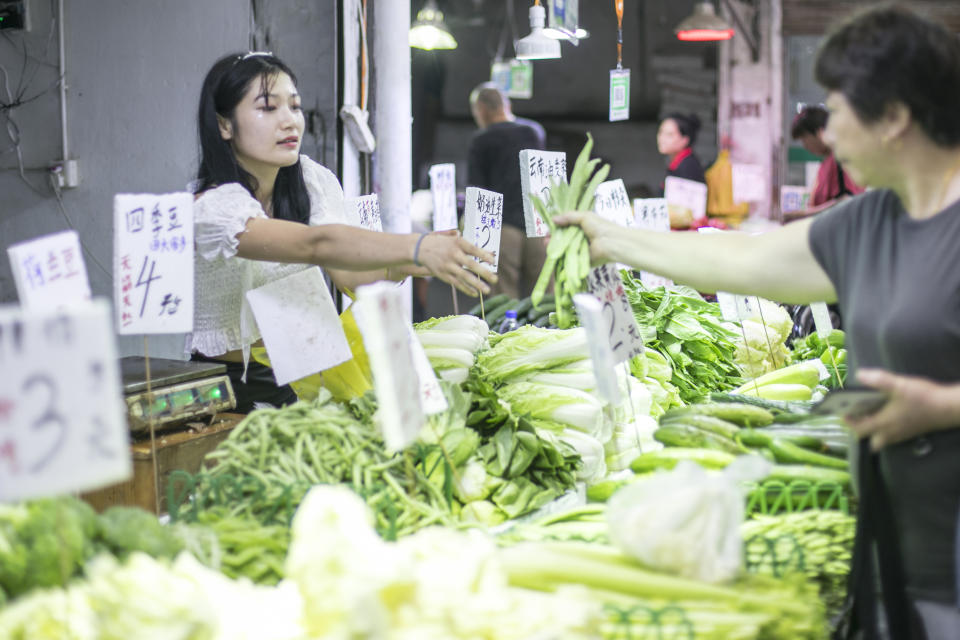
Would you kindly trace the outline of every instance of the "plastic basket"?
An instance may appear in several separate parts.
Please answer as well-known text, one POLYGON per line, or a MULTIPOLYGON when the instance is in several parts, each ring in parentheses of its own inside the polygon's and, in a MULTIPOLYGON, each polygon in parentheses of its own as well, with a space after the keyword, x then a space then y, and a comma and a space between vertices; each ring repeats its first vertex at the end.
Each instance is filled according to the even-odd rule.
POLYGON ((792 513, 814 509, 838 510, 846 514, 850 514, 850 499, 844 486, 834 482, 812 482, 805 480, 793 480, 786 483, 779 480, 769 480, 758 483, 747 483, 746 514, 760 513, 766 515, 773 515, 783 513, 792 513))

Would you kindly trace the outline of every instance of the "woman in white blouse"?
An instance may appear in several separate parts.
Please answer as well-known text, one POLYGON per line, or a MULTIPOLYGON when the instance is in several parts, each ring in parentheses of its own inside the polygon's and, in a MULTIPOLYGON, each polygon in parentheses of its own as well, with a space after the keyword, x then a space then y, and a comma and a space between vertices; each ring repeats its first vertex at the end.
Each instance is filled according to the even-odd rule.
POLYGON ((197 249, 194 332, 187 339, 187 350, 194 359, 225 361, 237 395, 239 412, 251 411, 254 401, 282 405, 297 399, 288 386, 277 387, 270 369, 249 361, 249 349, 261 339, 244 295, 248 291, 314 265, 323 266, 338 289, 351 288, 380 279, 401 280, 408 276, 435 276, 471 295, 490 291, 485 281, 496 282, 496 277, 472 258, 493 262, 493 256, 461 239, 456 232, 421 234, 393 234, 372 232, 351 225, 353 218, 345 209, 343 192, 334 174, 299 152, 305 124, 293 72, 271 53, 256 53, 228 55, 216 62, 206 76, 201 93, 198 122, 202 156, 198 174, 195 210, 195 233, 197 249))

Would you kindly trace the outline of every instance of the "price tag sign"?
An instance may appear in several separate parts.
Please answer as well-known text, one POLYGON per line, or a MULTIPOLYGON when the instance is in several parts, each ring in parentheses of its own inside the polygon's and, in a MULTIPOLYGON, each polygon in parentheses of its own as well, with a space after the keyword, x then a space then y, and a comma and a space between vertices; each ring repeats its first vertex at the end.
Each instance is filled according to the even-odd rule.
POLYGON ((193 196, 185 192, 165 194, 117 194, 114 198, 114 299, 118 330, 121 335, 142 334, 186 333, 193 330, 194 297, 194 249, 193 196))
POLYGON ((551 182, 567 182, 566 153, 535 150, 522 150, 520 154, 521 188, 522 193, 526 233, 528 237, 542 237, 548 235, 549 229, 532 204, 531 195, 537 195, 544 203, 549 202, 551 182))
POLYGON ((669 175, 665 180, 664 195, 669 210, 686 211, 695 220, 706 216, 707 186, 702 183, 669 175))
POLYGON ((511 98, 518 99, 530 99, 533 95, 533 65, 531 61, 513 59, 508 61, 494 61, 491 66, 491 81, 503 92, 511 98))
POLYGON ((72 303, 90 301, 91 295, 87 273, 83 260, 78 234, 71 230, 45 236, 29 241, 12 245, 7 250, 20 303, 23 308, 31 310, 56 309, 72 303))
POLYGON ((766 198, 768 189, 763 165, 743 164, 738 163, 732 165, 732 181, 733 199, 735 203, 750 202, 760 202, 766 198))
POLYGON ((351 351, 330 292, 318 267, 311 267, 247 292, 246 297, 262 335, 278 385, 283 385, 345 362, 352 357, 351 351))
POLYGON ((28 314, 12 305, 0 306, 0 439, 0 501, 12 501, 93 489, 129 479, 132 465, 110 308, 105 300, 96 300, 60 311, 47 310, 28 314))
POLYGON ((432 194, 434 211, 433 219, 434 231, 442 231, 458 228, 457 219, 457 213, 455 171, 455 164, 451 163, 432 165, 429 170, 431 194, 432 194))
POLYGON ((347 198, 347 204, 348 210, 356 212, 357 219, 359 220, 360 226, 368 230, 379 232, 383 230, 378 194, 371 194, 354 198, 347 198))
POLYGON ((413 365, 420 383, 420 398, 424 414, 431 415, 447 410, 448 404, 439 382, 422 345, 417 337, 412 325, 407 324, 413 365))
POLYGON ((787 213, 804 210, 808 207, 811 194, 809 188, 802 186, 793 186, 785 185, 780 187, 780 204, 782 213, 787 213))
MULTIPOLYGON (((634 219, 633 224, 636 228, 660 232, 670 232, 670 223, 666 200, 662 198, 651 198, 647 199, 634 199, 634 219)), ((650 272, 641 271, 640 276, 643 285, 650 288, 673 286, 673 280, 650 272)))
POLYGON ((812 313, 817 335, 824 339, 828 337, 833 330, 832 322, 829 310, 826 303, 822 302, 810 303, 810 308, 812 313))
POLYGON ((604 313, 608 306, 593 295, 580 293, 575 295, 573 299, 580 322, 588 336, 587 340, 599 395, 612 405, 620 405, 621 395, 615 369, 617 360, 611 345, 609 334, 609 313, 604 313))
POLYGON ((466 188, 464 236, 467 241, 477 247, 491 252, 494 256, 493 272, 497 272, 503 213, 503 195, 498 193, 474 187, 466 188))
POLYGON ((604 326, 607 338, 615 357, 615 364, 619 363, 644 353, 644 345, 621 278, 614 265, 604 264, 591 270, 587 278, 588 291, 599 300, 603 308, 604 326))
POLYGON ((616 179, 601 183, 597 188, 594 201, 594 210, 597 214, 605 219, 625 227, 634 227, 634 213, 624 184, 622 179, 616 179))
POLYGON ((630 93, 630 69, 615 69, 610 71, 609 122, 628 120, 630 111, 629 107, 630 93))
POLYGON ((357 288, 357 319, 363 338, 365 348, 369 356, 379 408, 378 414, 386 446, 391 451, 398 451, 412 443, 417 437, 424 423, 424 411, 420 401, 420 382, 414 365, 408 323, 397 320, 407 317, 403 292, 389 283, 380 282, 357 288))

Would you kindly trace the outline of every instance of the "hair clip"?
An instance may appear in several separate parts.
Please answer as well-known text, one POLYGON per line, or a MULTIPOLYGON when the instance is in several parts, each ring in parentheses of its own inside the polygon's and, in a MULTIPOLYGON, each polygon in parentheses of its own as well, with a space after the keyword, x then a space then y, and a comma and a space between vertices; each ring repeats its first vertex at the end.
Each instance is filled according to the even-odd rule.
POLYGON ((253 51, 245 54, 241 56, 238 56, 237 60, 238 62, 252 57, 259 56, 273 56, 273 53, 269 51, 253 51))

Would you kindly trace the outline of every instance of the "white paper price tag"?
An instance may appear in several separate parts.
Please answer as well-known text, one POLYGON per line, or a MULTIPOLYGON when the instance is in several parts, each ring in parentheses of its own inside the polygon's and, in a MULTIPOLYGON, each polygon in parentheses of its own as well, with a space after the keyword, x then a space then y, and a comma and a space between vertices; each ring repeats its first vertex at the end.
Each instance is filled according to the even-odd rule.
POLYGON ((826 303, 822 302, 810 303, 810 308, 812 313, 816 331, 819 337, 823 338, 827 338, 833 330, 832 322, 829 310, 826 303))
POLYGON ((371 194, 354 198, 348 198, 346 205, 349 210, 355 212, 361 227, 373 231, 379 232, 383 230, 378 194, 371 194))
POLYGON ((194 298, 194 249, 193 196, 187 192, 165 194, 116 194, 114 200, 114 300, 119 334, 157 334, 190 332, 193 328, 194 298))
POLYGON ((498 265, 503 213, 503 195, 498 193, 474 187, 467 187, 465 197, 464 238, 473 245, 490 252, 494 254, 494 263, 491 270, 496 273, 498 265))
POLYGON ((587 334, 587 340, 599 395, 612 405, 620 405, 621 395, 615 368, 618 361, 611 346, 609 327, 609 313, 605 313, 607 305, 592 294, 575 294, 573 299, 580 322, 587 334))
POLYGON ((413 364, 419 380, 420 388, 420 398, 424 414, 431 415, 447 410, 448 404, 439 382, 422 345, 417 337, 412 325, 407 324, 413 364))
POLYGON ((397 321, 407 317, 403 292, 390 283, 381 282, 357 288, 357 320, 370 361, 379 408, 378 413, 386 447, 391 451, 401 450, 416 439, 424 423, 424 413, 420 400, 420 382, 414 367, 409 331, 406 322, 397 321))
POLYGON ((429 170, 431 194, 432 194, 434 211, 433 218, 434 231, 442 231, 458 228, 457 219, 456 187, 455 174, 455 164, 451 163, 432 165, 429 170))
POLYGON ((542 237, 548 234, 549 230, 545 222, 534 208, 530 195, 537 195, 544 203, 549 202, 551 182, 566 182, 567 178, 566 161, 566 154, 562 152, 557 152, 534 150, 522 150, 519 155, 521 178, 521 183, 526 233, 527 237, 542 237))
POLYGON ((668 209, 687 211, 695 220, 706 216, 707 191, 706 184, 669 175, 664 181, 664 197, 667 202, 668 209))
POLYGON ((610 122, 627 120, 629 119, 630 105, 630 69, 615 69, 610 71, 609 118, 610 122))
MULTIPOLYGON (((634 208, 634 215, 633 226, 640 229, 661 232, 670 232, 670 223, 666 200, 662 198, 650 198, 646 199, 637 199, 633 200, 634 208)), ((647 288, 668 287, 673 286, 673 281, 668 278, 648 272, 641 271, 640 276, 641 281, 647 288)))
POLYGON ((644 347, 635 318, 620 276, 614 265, 604 264, 591 270, 587 279, 588 290, 594 296, 599 299, 603 308, 606 335, 615 357, 615 363, 619 363, 644 353, 644 347))
POLYGON ((760 165, 736 163, 732 165, 732 183, 733 199, 735 203, 763 201, 768 196, 767 181, 765 175, 764 167, 760 165))
POLYGON ((283 385, 348 361, 352 355, 334 303, 319 268, 312 267, 247 292, 246 297, 262 335, 278 385, 283 385))
POLYGON ((91 296, 87 273, 83 259, 78 234, 71 230, 45 236, 29 241, 12 245, 7 250, 21 307, 31 310, 56 309, 73 303, 89 301, 91 296))
POLYGON ((634 227, 634 213, 624 184, 622 179, 614 179, 600 184, 597 188, 594 201, 594 211, 605 219, 625 227, 634 227))
POLYGON ((45 311, 27 314, 13 306, 0 307, 0 431, 0 501, 10 501, 94 489, 130 478, 132 463, 109 304, 102 299, 60 311, 45 311))

